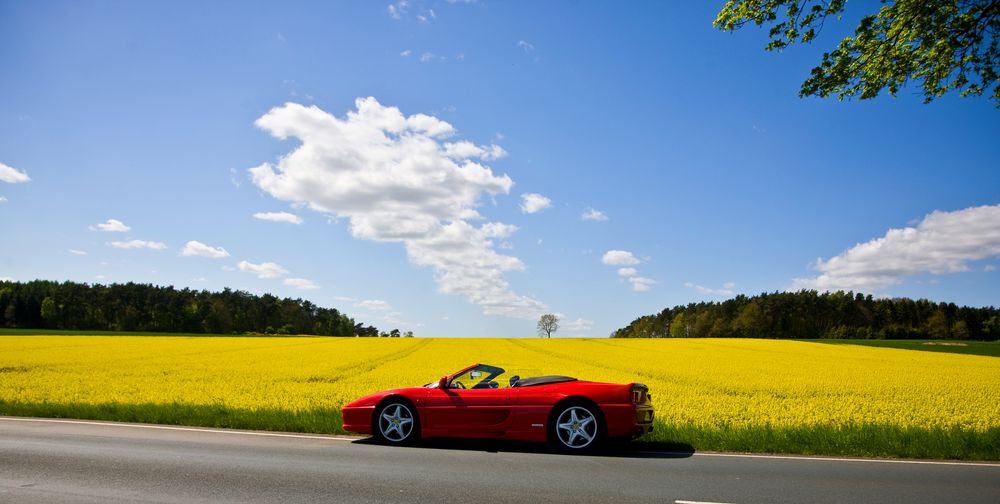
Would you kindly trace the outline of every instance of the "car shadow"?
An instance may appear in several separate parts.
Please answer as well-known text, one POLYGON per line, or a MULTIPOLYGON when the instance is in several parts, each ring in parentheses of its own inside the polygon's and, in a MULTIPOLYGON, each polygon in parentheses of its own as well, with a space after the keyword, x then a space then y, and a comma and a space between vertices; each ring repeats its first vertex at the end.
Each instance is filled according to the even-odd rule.
MULTIPOLYGON (((556 450, 546 444, 506 440, 480 439, 429 439, 422 440, 414 445, 399 448, 415 448, 445 450, 476 451, 491 453, 520 453, 573 455, 556 450)), ((668 459, 689 458, 696 452, 691 445, 684 443, 635 441, 633 442, 612 442, 584 454, 588 456, 628 458, 649 458, 668 459)), ((351 442, 357 444, 382 445, 374 437, 368 437, 351 442)))

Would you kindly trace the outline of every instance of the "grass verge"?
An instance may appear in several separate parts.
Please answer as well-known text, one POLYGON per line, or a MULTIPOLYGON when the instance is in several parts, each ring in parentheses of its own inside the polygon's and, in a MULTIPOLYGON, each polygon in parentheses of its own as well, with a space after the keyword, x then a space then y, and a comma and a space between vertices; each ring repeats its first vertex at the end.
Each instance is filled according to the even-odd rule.
POLYGON ((809 340, 798 340, 806 342, 839 345, 858 345, 875 347, 937 352, 1000 357, 1000 342, 976 341, 934 340, 862 340, 840 339, 811 339, 809 340))
POLYGON ((692 446, 697 451, 800 454, 810 455, 972 460, 1000 460, 1000 429, 994 428, 981 432, 955 428, 947 429, 934 429, 880 425, 866 425, 771 427, 767 426, 732 429, 686 425, 668 425, 657 423, 653 434, 641 439, 648 441, 692 446))
POLYGON ((11 416, 80 419, 204 427, 326 434, 343 434, 341 414, 338 409, 317 409, 297 412, 279 409, 240 409, 219 405, 165 404, 146 403, 142 404, 110 403, 95 404, 49 403, 30 404, 0 401, 0 415, 11 416))

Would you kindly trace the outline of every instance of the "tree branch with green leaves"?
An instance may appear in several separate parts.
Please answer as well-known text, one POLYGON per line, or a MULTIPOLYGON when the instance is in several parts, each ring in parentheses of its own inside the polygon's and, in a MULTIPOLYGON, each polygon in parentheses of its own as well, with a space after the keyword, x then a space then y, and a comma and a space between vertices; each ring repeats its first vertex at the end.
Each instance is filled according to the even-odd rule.
MULTIPOLYGON (((958 92, 962 97, 988 95, 1000 109, 1000 84, 998 80, 1000 53, 998 38, 1000 31, 1000 0, 882 0, 880 10, 862 17, 853 35, 845 38, 830 52, 824 53, 822 60, 801 86, 799 97, 809 96, 870 99, 886 89, 893 97, 910 81, 920 82, 925 104, 949 92, 958 92)), ((712 25, 724 31, 735 31, 748 24, 769 27, 768 51, 783 50, 793 43, 808 43, 817 38, 830 15, 840 18, 846 7, 846 0, 730 0, 724 6, 712 25)))

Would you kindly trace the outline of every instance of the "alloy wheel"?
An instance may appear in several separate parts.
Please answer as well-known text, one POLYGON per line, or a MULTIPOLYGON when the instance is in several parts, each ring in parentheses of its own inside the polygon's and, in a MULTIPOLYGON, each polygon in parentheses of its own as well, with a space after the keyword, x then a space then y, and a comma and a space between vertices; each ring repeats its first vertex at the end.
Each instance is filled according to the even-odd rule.
POLYGON ((561 412, 556 421, 556 433, 561 444, 567 448, 576 450, 586 448, 598 437, 598 424, 596 416, 587 408, 580 406, 572 406, 561 412))
POLYGON ((414 421, 413 414, 406 405, 399 403, 393 403, 382 409, 379 420, 379 431, 382 437, 387 440, 394 443, 400 443, 408 439, 413 431, 414 421))

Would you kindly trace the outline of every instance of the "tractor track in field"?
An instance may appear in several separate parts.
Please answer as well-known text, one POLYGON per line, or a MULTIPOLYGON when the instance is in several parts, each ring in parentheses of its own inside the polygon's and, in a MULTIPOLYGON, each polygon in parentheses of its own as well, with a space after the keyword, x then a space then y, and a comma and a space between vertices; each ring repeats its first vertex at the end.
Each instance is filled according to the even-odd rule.
MULTIPOLYGON (((623 372, 622 368, 613 366, 600 361, 591 360, 585 359, 549 350, 535 348, 522 342, 511 339, 510 343, 530 351, 540 354, 582 364, 609 371, 618 372, 623 372)), ((713 385, 708 383, 693 380, 677 375, 668 375, 656 374, 635 368, 630 368, 627 373, 640 377, 655 380, 665 380, 675 384, 693 387, 713 387, 713 385)))
POLYGON ((399 360, 409 356, 430 344, 434 340, 427 339, 417 342, 411 347, 399 350, 361 361, 352 363, 334 368, 334 372, 329 375, 313 375, 301 381, 313 383, 317 382, 324 383, 336 383, 341 379, 347 376, 368 372, 388 364, 399 360))
MULTIPOLYGON (((525 344, 519 341, 513 339, 508 341, 515 345, 530 351, 544 355, 583 364, 601 369, 620 372, 622 368, 617 368, 598 361, 590 360, 568 355, 553 351, 536 348, 525 344)), ((640 376, 653 379, 664 379, 660 376, 657 376, 650 373, 636 370, 630 370, 631 373, 640 376)))

